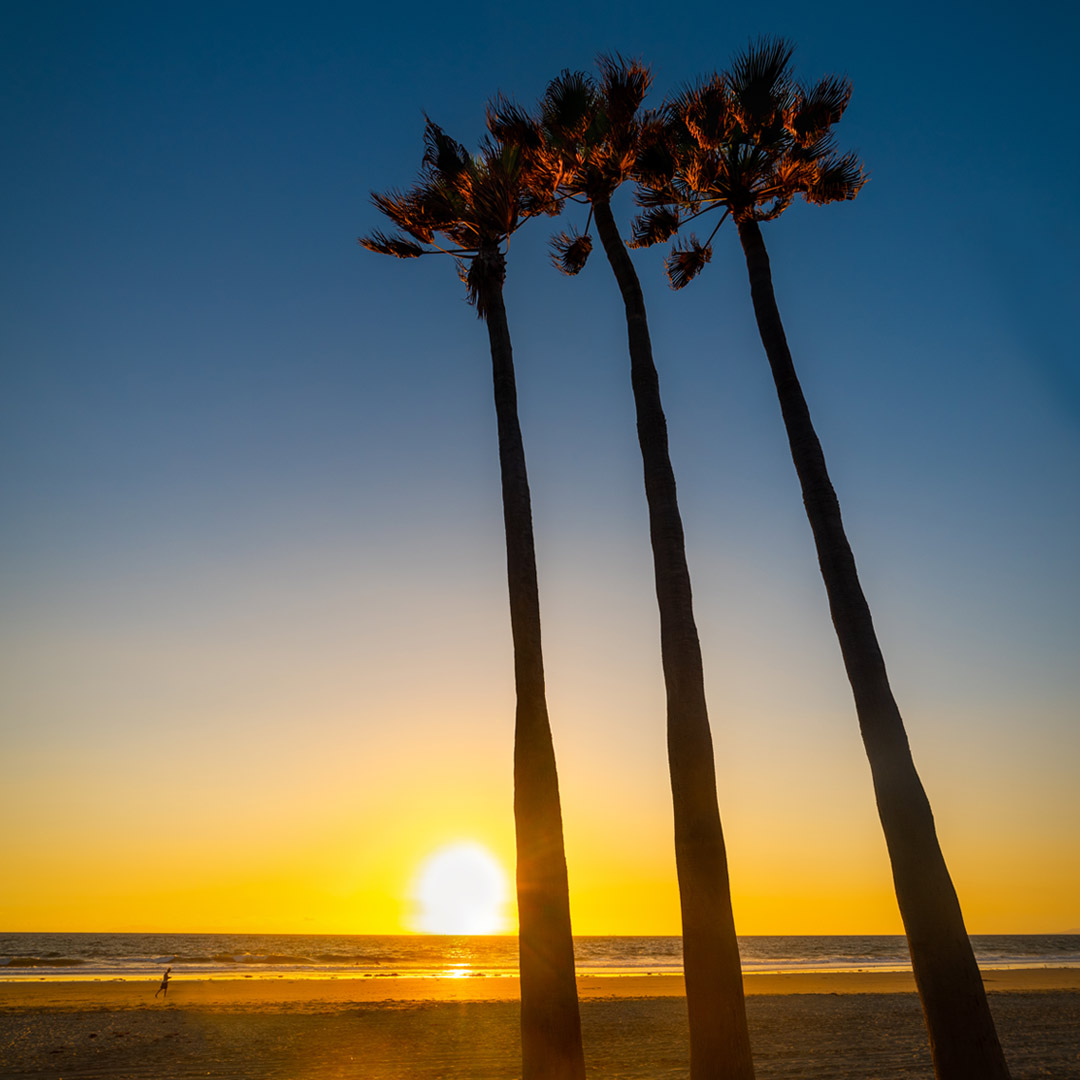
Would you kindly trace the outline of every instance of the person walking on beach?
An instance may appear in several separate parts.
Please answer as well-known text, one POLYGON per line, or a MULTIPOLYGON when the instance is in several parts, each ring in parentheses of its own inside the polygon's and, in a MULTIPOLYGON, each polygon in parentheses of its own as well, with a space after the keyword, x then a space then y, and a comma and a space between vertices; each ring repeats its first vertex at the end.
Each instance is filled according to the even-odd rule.
POLYGON ((155 993, 155 999, 160 994, 167 998, 168 985, 170 978, 171 967, 168 967, 165 971, 163 975, 162 981, 158 989, 155 993))

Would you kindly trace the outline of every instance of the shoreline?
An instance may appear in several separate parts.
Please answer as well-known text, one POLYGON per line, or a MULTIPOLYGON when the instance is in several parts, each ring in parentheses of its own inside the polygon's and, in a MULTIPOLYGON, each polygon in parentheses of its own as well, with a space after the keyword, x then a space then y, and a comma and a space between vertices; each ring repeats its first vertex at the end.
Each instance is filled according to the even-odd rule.
MULTIPOLYGON (((157 975, 143 979, 95 978, 67 980, 53 976, 0 981, 0 1010, 5 1012, 168 1008, 268 1010, 298 1008, 340 1009, 358 1005, 433 1002, 511 1002, 519 999, 519 977, 422 977, 408 976, 299 978, 291 977, 188 978, 174 976, 166 1000, 152 998, 160 980, 157 975)), ((910 971, 860 971, 844 972, 749 973, 743 977, 746 996, 915 994, 915 983, 910 971)), ((672 974, 637 975, 579 975, 579 995, 582 1001, 675 998, 685 997, 684 976, 672 974)), ((1033 968, 985 969, 982 976, 988 993, 1080 992, 1080 968, 1033 968)))

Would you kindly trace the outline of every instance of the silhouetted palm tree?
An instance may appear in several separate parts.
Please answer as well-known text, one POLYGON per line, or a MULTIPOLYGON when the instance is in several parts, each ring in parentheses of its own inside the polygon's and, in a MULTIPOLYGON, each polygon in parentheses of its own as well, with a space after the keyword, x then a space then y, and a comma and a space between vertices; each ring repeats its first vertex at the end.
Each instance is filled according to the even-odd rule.
MULTIPOLYGON (((667 701, 667 735, 674 810, 676 862, 681 905, 687 1004, 690 1024, 691 1077, 695 1080, 750 1080, 754 1076, 746 1018, 740 961, 732 911, 725 846, 717 801, 714 754, 706 703, 701 653, 694 614, 682 523, 642 289, 610 208, 610 200, 617 187, 630 176, 638 153, 639 109, 652 78, 648 70, 638 63, 601 57, 599 82, 582 72, 564 72, 549 84, 535 117, 500 98, 489 110, 489 125, 498 136, 520 145, 539 164, 537 172, 563 196, 587 203, 622 296, 627 322, 631 375, 650 524, 667 701)), ((556 265, 568 275, 581 271, 593 245, 587 231, 564 233, 554 241, 556 265)))
POLYGON ((360 242, 370 250, 407 259, 438 250, 455 255, 470 300, 487 325, 493 366, 517 698, 514 755, 514 804, 516 828, 523 1070, 524 1080, 583 1080, 585 1074, 578 1005, 558 781, 546 703, 536 567, 529 486, 518 415, 512 350, 503 297, 505 269, 504 241, 528 216, 558 212, 558 203, 540 185, 528 183, 521 155, 516 149, 488 141, 475 157, 429 121, 425 131, 425 151, 420 181, 408 191, 373 195, 374 204, 406 235, 373 234, 360 242))
MULTIPOLYGON (((831 129, 844 112, 852 91, 848 80, 828 76, 812 86, 799 86, 790 73, 791 46, 782 41, 763 39, 736 57, 730 72, 711 78, 673 100, 650 132, 650 147, 641 157, 639 201, 649 209, 636 222, 635 242, 644 245, 670 237, 687 220, 716 208, 734 220, 745 255, 759 332, 771 367, 842 654, 853 692, 917 983, 929 1031, 936 1074, 942 1080, 1005 1080, 1008 1074, 957 898, 936 835, 932 812, 913 760, 815 429, 793 365, 773 291, 769 260, 758 223, 777 218, 798 195, 814 205, 854 198, 865 180, 856 156, 835 154, 831 129)), ((677 245, 666 263, 672 286, 680 289, 710 261, 711 247, 693 237, 677 245)))

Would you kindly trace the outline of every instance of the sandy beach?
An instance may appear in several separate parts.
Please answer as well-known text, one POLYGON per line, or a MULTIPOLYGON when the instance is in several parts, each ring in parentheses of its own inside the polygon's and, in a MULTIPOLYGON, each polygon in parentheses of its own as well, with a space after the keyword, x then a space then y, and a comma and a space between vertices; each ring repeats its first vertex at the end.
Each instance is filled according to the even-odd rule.
MULTIPOLYGON (((298 1080, 341 1077, 508 1080, 519 1075, 516 978, 383 978, 174 980, 166 1002, 152 997, 157 981, 27 980, 0 982, 0 1075, 11 1080, 138 1080, 161 1077, 268 1078, 298 1080)), ((759 1077, 830 1077, 838 1080, 932 1079, 920 1009, 909 972, 750 974, 746 979, 751 1029, 759 1077)), ((681 976, 582 977, 579 982, 590 1076, 600 1078, 686 1077, 686 1020, 681 976)), ((1031 1077, 1080 1078, 1080 969, 1044 968, 985 972, 991 1003, 1015 1080, 1031 1077)))

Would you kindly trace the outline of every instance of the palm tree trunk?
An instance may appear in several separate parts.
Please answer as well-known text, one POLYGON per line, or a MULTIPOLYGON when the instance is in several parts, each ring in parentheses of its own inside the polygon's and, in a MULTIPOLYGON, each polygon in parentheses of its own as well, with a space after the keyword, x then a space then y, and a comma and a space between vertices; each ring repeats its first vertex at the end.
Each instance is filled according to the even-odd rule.
POLYGON ((667 698, 668 751, 674 811, 676 865, 680 894, 692 1080, 752 1080, 754 1074, 748 1033, 740 960, 731 903, 726 853, 717 800, 713 747, 706 703, 701 652, 693 611, 691 586, 667 434, 641 286, 606 199, 593 201, 597 230, 623 297, 627 319, 632 384, 643 465, 661 630, 661 651, 667 698))
POLYGON ((489 332, 498 434, 517 701, 514 754, 514 806, 516 830, 523 1080, 584 1080, 585 1072, 578 1004, 557 771, 546 704, 538 591, 530 495, 518 413, 512 350, 502 293, 503 255, 497 251, 480 253, 492 264, 481 305, 489 332))
POLYGON ((749 273, 753 303, 761 338, 771 367, 846 670, 853 691, 864 745, 870 764, 878 810, 890 857, 899 908, 908 938, 914 973, 927 1023, 936 1076, 941 1080, 1007 1080, 1009 1076, 951 878, 941 851, 929 802, 917 773, 900 713, 893 697, 883 659, 816 432, 792 362, 773 291, 769 261, 758 223, 748 220, 738 225, 749 273))

